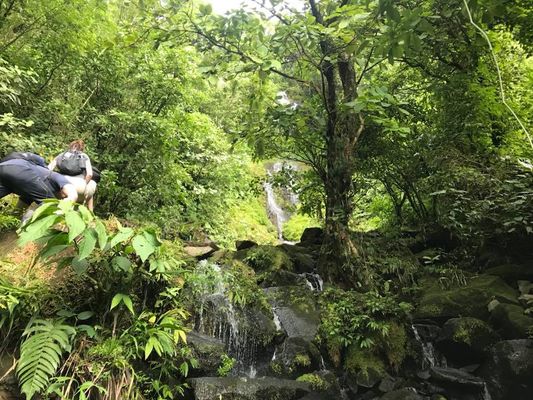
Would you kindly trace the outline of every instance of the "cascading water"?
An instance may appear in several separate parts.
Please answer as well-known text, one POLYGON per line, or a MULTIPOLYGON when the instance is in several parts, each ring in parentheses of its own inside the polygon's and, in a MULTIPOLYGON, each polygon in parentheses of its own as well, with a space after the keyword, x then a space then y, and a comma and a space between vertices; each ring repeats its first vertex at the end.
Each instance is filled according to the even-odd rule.
POLYGON ((416 341, 421 344, 422 354, 422 358, 421 365, 422 369, 427 369, 432 367, 439 366, 445 367, 447 364, 446 360, 443 356, 439 357, 434 347, 432 342, 423 340, 420 335, 416 326, 415 325, 411 325, 412 330, 416 341))
MULTIPOLYGON (((271 182, 267 181, 263 183, 263 185, 267 199, 267 210, 269 215, 277 229, 279 240, 285 243, 291 243, 285 241, 283 237, 283 224, 288 221, 291 215, 288 211, 284 210, 279 204, 271 182)), ((280 172, 283 168, 296 169, 296 167, 292 165, 280 162, 276 162, 267 168, 267 174, 270 179, 273 175, 280 172)), ((297 194, 288 189, 284 189, 284 196, 291 205, 296 205, 298 202, 298 198, 297 194)))
POLYGON ((232 371, 233 374, 254 377, 256 373, 255 360, 257 349, 257 342, 254 336, 241 322, 244 318, 243 312, 235 309, 229 298, 226 283, 220 265, 210 264, 206 261, 201 261, 198 266, 198 270, 203 270, 209 283, 204 292, 201 294, 199 312, 196 317, 195 330, 203 334, 219 339, 225 344, 228 354, 236 360, 236 364, 232 371))

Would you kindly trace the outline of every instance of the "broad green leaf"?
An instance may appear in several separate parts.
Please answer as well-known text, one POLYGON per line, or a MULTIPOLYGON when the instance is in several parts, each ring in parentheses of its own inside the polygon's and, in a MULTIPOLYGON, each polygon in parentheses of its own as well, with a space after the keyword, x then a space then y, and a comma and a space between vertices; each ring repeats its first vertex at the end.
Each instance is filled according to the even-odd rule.
POLYGON ((72 241, 85 230, 86 226, 85 222, 83 220, 78 212, 74 211, 68 211, 65 215, 65 221, 69 230, 69 241, 72 241))
POLYGON ((101 250, 105 250, 104 249, 107 243, 108 237, 105 227, 101 221, 97 219, 95 226, 95 230, 97 234, 98 240, 98 244, 101 250))
POLYGON ((79 250, 79 254, 78 257, 80 261, 86 258, 91 254, 94 249, 96 245, 97 239, 97 234, 95 230, 91 228, 86 231, 81 241, 78 246, 79 250))
POLYGON ((143 262, 152 254, 153 254, 156 249, 147 239, 143 234, 135 236, 132 241, 132 244, 135 250, 136 254, 140 257, 143 262))
POLYGON ((117 269, 121 270, 125 272, 131 272, 131 262, 128 258, 121 256, 113 257, 112 264, 117 267, 117 269))
POLYGON ((130 239, 131 237, 134 233, 133 229, 129 228, 120 228, 119 232, 112 238, 109 244, 110 248, 112 248, 119 243, 122 243, 130 239))
POLYGON ((36 221, 25 226, 23 231, 20 235, 18 242, 19 246, 22 246, 41 237, 55 224, 59 217, 53 214, 45 217, 36 221))

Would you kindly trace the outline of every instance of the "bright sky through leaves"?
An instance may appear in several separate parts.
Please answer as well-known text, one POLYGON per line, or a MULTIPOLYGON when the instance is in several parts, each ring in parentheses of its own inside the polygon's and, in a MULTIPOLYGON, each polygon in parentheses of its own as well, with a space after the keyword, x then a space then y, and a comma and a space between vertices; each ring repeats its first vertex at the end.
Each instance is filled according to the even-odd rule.
MULTIPOLYGON (((257 3, 252 0, 204 0, 204 2, 212 5, 213 11, 219 14, 224 14, 228 11, 241 8, 244 5, 253 7, 257 7, 257 3)), ((283 0, 285 4, 291 7, 302 8, 304 1, 302 0, 283 0)))

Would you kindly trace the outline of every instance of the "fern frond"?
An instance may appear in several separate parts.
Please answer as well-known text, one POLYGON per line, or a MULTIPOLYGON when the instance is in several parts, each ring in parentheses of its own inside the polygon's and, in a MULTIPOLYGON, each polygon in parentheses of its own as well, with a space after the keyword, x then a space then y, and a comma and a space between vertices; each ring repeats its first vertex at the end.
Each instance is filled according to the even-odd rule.
POLYGON ((74 328, 59 321, 34 320, 26 329, 23 335, 27 337, 21 346, 20 359, 17 366, 17 376, 20 383, 22 393, 26 395, 26 399, 29 400, 37 393, 43 392, 48 386, 50 378, 56 371, 59 366, 62 354, 71 351, 71 341, 76 332, 74 328))

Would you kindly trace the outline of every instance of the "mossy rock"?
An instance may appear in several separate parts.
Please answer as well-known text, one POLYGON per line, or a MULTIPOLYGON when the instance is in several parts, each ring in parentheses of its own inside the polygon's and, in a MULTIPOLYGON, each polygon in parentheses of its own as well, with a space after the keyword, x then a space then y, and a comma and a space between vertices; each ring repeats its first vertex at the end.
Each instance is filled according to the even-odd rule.
POLYGON ((320 353, 316 346, 311 342, 301 337, 288 338, 280 345, 276 347, 275 354, 270 364, 270 371, 276 376, 287 378, 294 378, 318 369, 320 366, 320 353))
POLYGON ((500 303, 494 307, 491 313, 491 319, 496 327, 500 330, 502 337, 506 339, 516 339, 527 338, 530 330, 533 329, 533 318, 530 317, 524 314, 524 309, 518 305, 500 303))
POLYGON ((488 351, 489 347, 497 341, 499 337, 489 325, 483 321, 472 317, 465 317, 461 318, 454 318, 449 320, 444 324, 437 342, 437 346, 444 354, 449 361, 453 361, 461 366, 474 363, 481 362, 484 354, 488 351))
POLYGON ((506 282, 514 287, 519 280, 524 280, 533 281, 533 265, 525 265, 505 264, 490 268, 483 272, 485 273, 483 274, 496 276, 500 278, 506 282))
POLYGON ((198 360, 198 368, 191 371, 191 376, 217 376, 217 370, 220 364, 222 357, 225 353, 225 348, 224 343, 220 340, 192 331, 187 334, 188 343, 190 348, 191 348, 193 357, 198 360))
POLYGON ((425 400, 426 398, 417 393, 414 388, 404 388, 402 389, 396 390, 388 393, 381 397, 380 400, 425 400))
POLYGON ((503 303, 518 304, 517 296, 518 292, 508 285, 501 279, 495 276, 489 275, 480 275, 469 279, 466 286, 458 286, 446 290, 441 287, 436 280, 423 282, 422 295, 415 313, 415 318, 424 318, 442 320, 446 320, 450 318, 462 316, 468 316, 475 317, 486 320, 489 316, 487 305, 493 298, 503 303))
POLYGON ((347 379, 355 380, 355 383, 359 386, 370 388, 378 384, 386 374, 385 362, 370 349, 362 349, 357 345, 353 344, 347 349, 344 361, 344 369, 347 374, 347 379))
POLYGON ((244 262, 251 267, 258 273, 270 272, 282 270, 293 271, 293 263, 284 250, 276 246, 268 245, 262 245, 234 252, 233 258, 244 262))

